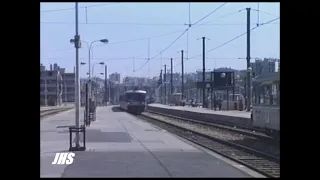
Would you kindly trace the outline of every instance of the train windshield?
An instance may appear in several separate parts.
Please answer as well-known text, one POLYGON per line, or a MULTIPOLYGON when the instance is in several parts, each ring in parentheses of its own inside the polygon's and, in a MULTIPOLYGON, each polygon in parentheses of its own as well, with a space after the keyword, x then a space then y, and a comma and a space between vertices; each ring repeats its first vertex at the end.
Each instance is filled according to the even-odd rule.
POLYGON ((144 102, 145 100, 146 95, 141 93, 128 93, 127 96, 127 101, 130 102, 144 102))

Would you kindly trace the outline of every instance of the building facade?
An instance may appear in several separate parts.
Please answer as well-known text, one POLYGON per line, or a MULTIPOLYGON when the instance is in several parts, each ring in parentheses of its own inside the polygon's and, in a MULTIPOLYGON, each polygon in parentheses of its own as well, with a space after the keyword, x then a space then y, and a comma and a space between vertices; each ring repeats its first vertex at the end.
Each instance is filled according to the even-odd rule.
POLYGON ((63 88, 63 97, 62 102, 75 102, 75 73, 64 73, 62 74, 63 88))
MULTIPOLYGON (((276 72, 277 64, 278 61, 279 63, 279 59, 267 58, 262 59, 258 59, 251 63, 250 65, 252 69, 253 74, 254 76, 258 76, 264 74, 272 72, 276 72)), ((278 62, 278 66, 279 68, 279 64, 278 62)))
POLYGON ((53 69, 51 64, 50 66, 50 70, 46 70, 45 66, 41 65, 40 66, 40 104, 45 105, 61 105, 62 101, 62 76, 58 66, 57 67, 56 63, 53 69))
POLYGON ((43 105, 60 105, 64 102, 74 102, 75 100, 75 73, 66 73, 64 68, 60 68, 57 64, 52 65, 54 66, 50 65, 50 70, 47 70, 45 66, 41 65, 40 66, 40 103, 43 105))
POLYGON ((109 79, 110 81, 120 83, 120 74, 118 73, 113 73, 109 75, 109 79))

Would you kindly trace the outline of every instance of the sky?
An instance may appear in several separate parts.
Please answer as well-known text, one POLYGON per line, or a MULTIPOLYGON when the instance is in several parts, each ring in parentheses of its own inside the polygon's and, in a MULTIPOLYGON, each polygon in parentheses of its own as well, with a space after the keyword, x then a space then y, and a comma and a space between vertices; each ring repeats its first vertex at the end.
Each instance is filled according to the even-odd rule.
MULTIPOLYGON (((202 37, 208 38, 205 42, 206 69, 212 69, 222 67, 230 67, 234 69, 246 69, 247 38, 246 34, 247 28, 247 14, 245 8, 251 8, 250 28, 256 28, 250 31, 251 45, 251 57, 253 62, 255 58, 280 58, 280 3, 147 3, 123 3, 79 3, 79 33, 81 40, 90 43, 102 39, 108 39, 110 43, 106 44, 95 42, 91 49, 91 64, 95 64, 93 76, 104 73, 104 67, 97 63, 102 62, 108 65, 108 74, 115 72, 121 73, 121 78, 127 76, 151 77, 159 76, 160 69, 164 69, 165 63, 170 70, 170 58, 173 58, 173 72, 181 72, 181 50, 184 50, 184 64, 185 72, 194 72, 202 67, 202 37), (190 16, 190 24, 194 24, 187 30, 189 22, 190 16)), ((76 62, 74 45, 69 42, 75 36, 75 3, 41 3, 40 16, 40 51, 41 63, 48 68, 50 64, 57 63, 60 67, 65 68, 68 72, 72 72, 76 62)), ((82 47, 79 51, 80 61, 88 63, 88 46, 82 42, 82 47)), ((88 64, 80 66, 81 77, 85 77, 88 70, 88 64)))

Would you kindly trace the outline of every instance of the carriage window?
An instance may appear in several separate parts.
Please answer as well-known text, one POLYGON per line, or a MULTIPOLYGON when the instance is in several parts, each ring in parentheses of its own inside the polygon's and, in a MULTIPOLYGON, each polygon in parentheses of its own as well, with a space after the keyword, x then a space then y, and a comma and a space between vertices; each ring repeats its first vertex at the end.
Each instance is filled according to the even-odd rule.
POLYGON ((133 93, 128 93, 127 96, 127 100, 128 102, 135 101, 144 102, 145 100, 145 94, 133 93))

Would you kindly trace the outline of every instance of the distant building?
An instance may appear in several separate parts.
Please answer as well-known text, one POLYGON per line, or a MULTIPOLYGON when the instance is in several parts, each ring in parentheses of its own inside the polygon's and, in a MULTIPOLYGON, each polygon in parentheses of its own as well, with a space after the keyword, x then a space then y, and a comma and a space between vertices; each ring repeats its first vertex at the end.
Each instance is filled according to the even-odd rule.
POLYGON ((53 70, 52 65, 50 65, 50 70, 46 70, 44 65, 40 65, 40 103, 45 103, 45 101, 47 101, 47 105, 60 105, 62 101, 62 76, 56 63, 53 70))
POLYGON ((61 105, 62 102, 74 102, 75 100, 75 73, 66 73, 64 68, 60 68, 57 64, 51 65, 49 70, 45 69, 47 68, 41 64, 40 67, 40 102, 41 100, 43 104, 47 98, 47 105, 61 105))
POLYGON ((120 74, 118 73, 113 73, 109 75, 109 80, 111 81, 120 83, 120 74))
MULTIPOLYGON (((269 73, 272 72, 276 72, 276 65, 279 60, 277 59, 267 58, 262 59, 264 60, 259 59, 255 60, 256 61, 250 64, 252 68, 253 75, 256 76, 263 74, 269 73)), ((279 67, 279 64, 278 65, 279 67)))
POLYGON ((75 102, 75 73, 64 73, 62 74, 63 84, 63 100, 61 101, 66 102, 75 102))

